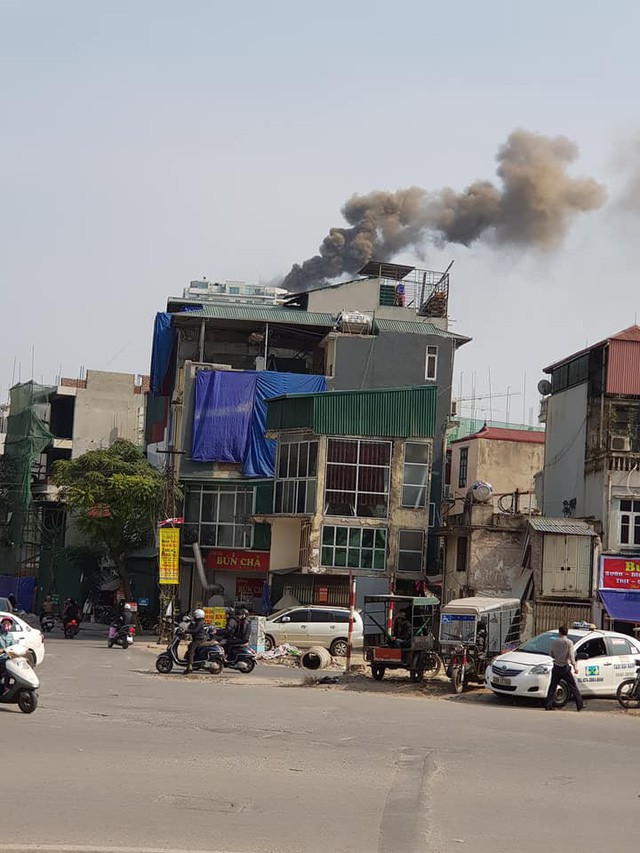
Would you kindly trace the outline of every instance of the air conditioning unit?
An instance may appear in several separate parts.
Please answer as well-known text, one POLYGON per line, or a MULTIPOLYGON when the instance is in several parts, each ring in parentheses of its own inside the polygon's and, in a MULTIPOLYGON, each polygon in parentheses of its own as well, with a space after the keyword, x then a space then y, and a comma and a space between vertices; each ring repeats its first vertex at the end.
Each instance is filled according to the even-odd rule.
POLYGON ((451 499, 451 485, 446 483, 443 487, 443 498, 445 501, 451 499))
POLYGON ((624 435, 612 435, 610 438, 610 451, 627 452, 631 450, 631 442, 629 437, 624 435))

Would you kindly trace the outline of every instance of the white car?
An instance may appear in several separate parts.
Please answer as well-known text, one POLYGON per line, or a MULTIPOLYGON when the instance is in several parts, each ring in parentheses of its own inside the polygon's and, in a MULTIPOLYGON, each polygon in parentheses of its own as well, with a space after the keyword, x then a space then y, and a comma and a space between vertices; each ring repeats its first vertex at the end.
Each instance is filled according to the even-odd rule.
POLYGON ((15 614, 4 611, 0 611, 0 622, 4 619, 9 619, 12 624, 10 632, 14 641, 19 643, 27 649, 27 659, 33 667, 43 662, 45 654, 44 642, 42 632, 38 629, 30 626, 20 617, 15 614))
MULTIPOLYGON (((292 607, 270 615, 265 621, 265 648, 269 650, 283 643, 288 643, 299 648, 309 648, 313 646, 319 646, 327 648, 333 656, 346 656, 349 621, 349 608, 313 605, 292 607)), ((353 648, 363 648, 363 621, 359 612, 355 610, 352 637, 353 648)))
MULTIPOLYGON (((568 635, 574 644, 578 673, 576 680, 583 697, 615 697, 618 686, 624 679, 635 676, 636 659, 640 660, 640 641, 626 635, 606 630, 593 630, 571 627, 568 635)), ((548 631, 529 640, 513 651, 505 653, 493 659, 485 674, 486 685, 498 696, 513 696, 544 700, 548 689, 553 662, 549 654, 552 641, 558 636, 558 631, 548 631)), ((568 701, 570 694, 565 684, 561 682, 556 693, 554 705, 561 707, 568 701)))

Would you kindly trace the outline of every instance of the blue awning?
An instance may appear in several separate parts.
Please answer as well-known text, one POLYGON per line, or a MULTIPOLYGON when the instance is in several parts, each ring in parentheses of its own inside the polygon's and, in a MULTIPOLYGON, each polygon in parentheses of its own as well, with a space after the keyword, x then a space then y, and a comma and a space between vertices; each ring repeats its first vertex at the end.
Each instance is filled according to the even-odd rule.
POLYGON ((629 622, 640 623, 640 591, 625 592, 611 591, 605 591, 601 590, 599 593, 608 614, 612 619, 629 622))

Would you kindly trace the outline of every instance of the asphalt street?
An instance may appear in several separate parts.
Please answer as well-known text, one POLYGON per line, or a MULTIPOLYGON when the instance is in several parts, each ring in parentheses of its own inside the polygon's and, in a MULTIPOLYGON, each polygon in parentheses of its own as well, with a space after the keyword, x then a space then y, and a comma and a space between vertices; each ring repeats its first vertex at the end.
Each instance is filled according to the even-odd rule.
POLYGON ((361 677, 348 686, 308 686, 304 674, 278 667, 260 667, 250 676, 233 672, 218 676, 157 675, 147 640, 126 651, 109 648, 95 629, 70 642, 57 635, 46 638, 47 659, 38 670, 42 682, 38 710, 28 717, 12 706, 0 706, 2 741, 2 851, 228 851, 395 853, 473 849, 477 852, 608 849, 623 853, 637 849, 636 823, 640 814, 640 717, 619 711, 614 702, 589 703, 580 715, 571 709, 546 713, 538 707, 502 705, 480 692, 461 698, 421 691, 404 681, 381 686, 361 677))

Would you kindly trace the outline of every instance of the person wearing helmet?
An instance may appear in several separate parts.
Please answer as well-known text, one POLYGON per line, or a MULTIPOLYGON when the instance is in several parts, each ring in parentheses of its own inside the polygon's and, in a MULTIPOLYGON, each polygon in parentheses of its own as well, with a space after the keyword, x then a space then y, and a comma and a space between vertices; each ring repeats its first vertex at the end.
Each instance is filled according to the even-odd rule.
POLYGON ((75 599, 66 599, 65 606, 63 613, 63 630, 66 630, 68 623, 73 620, 80 623, 80 608, 75 599))
POLYGON ((236 623, 229 637, 227 645, 227 651, 230 656, 233 650, 240 646, 246 645, 249 641, 251 630, 251 625, 249 619, 247 618, 249 614, 247 609, 243 607, 238 607, 235 612, 235 617, 236 623))
POLYGON ((191 622, 186 630, 192 637, 187 650, 187 666, 184 672, 187 674, 193 672, 193 664, 195 653, 198 648, 206 643, 207 639, 207 633, 205 623, 205 614, 202 609, 198 608, 193 611, 191 622))
POLYGON ((8 690, 5 677, 6 669, 5 665, 7 660, 10 655, 9 650, 15 643, 11 634, 12 620, 5 617, 0 623, 0 695, 8 690))

